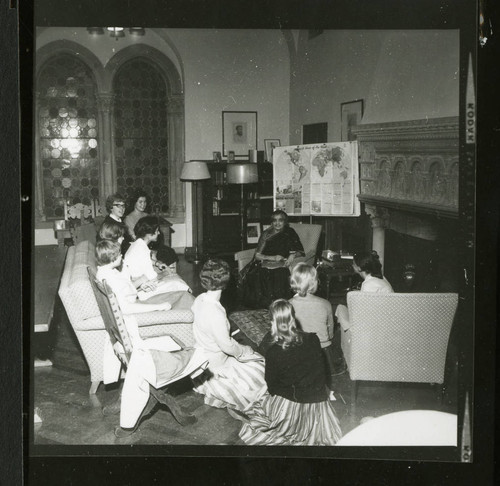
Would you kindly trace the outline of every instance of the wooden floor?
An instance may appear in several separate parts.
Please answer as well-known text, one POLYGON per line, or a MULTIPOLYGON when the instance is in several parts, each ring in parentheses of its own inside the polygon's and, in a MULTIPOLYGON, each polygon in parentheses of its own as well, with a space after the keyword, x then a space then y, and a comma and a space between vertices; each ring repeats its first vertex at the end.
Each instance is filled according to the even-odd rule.
MULTIPOLYGON (((65 314, 62 304, 57 298, 51 331, 42 337, 37 335, 34 344, 38 353, 53 360, 53 367, 34 369, 33 404, 42 420, 41 424, 35 424, 32 442, 37 446, 61 444, 70 445, 104 445, 123 444, 146 445, 243 445, 237 436, 241 423, 230 416, 226 411, 207 406, 203 402, 203 397, 191 390, 189 378, 177 383, 171 390, 178 398, 181 404, 194 414, 198 420, 196 424, 183 427, 178 424, 167 410, 159 409, 142 421, 137 432, 127 439, 116 439, 112 431, 119 421, 119 416, 103 417, 101 411, 102 406, 113 402, 119 397, 119 387, 101 385, 95 396, 89 396, 88 391, 90 385, 89 372, 75 336, 65 314)), ((373 383, 362 383, 359 388, 358 397, 355 407, 350 404, 351 383, 347 373, 338 376, 335 386, 335 395, 337 399, 334 404, 344 434, 359 424, 362 418, 368 416, 374 417, 395 411, 415 409, 434 409, 456 413, 456 367, 451 367, 449 383, 442 405, 437 403, 435 390, 429 385, 373 383)), ((196 295, 202 291, 197 275, 199 268, 181 258, 178 271, 191 286, 196 295)), ((238 307, 234 300, 234 289, 228 289, 224 298, 227 306, 238 307)))

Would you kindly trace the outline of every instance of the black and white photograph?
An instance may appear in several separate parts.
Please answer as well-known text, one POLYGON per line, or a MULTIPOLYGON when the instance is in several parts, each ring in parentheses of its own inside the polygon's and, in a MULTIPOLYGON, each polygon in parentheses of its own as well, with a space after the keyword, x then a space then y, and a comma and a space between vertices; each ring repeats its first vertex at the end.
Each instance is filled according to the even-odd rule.
POLYGON ((257 120, 258 112, 254 111, 245 112, 243 111, 222 111, 222 123, 223 131, 222 135, 223 155, 227 155, 229 151, 233 151, 236 157, 247 157, 249 150, 257 150, 258 146, 257 120))
POLYGON ((451 21, 391 22, 376 29, 364 22, 305 24, 267 20, 262 24, 198 23, 137 19, 134 27, 107 14, 90 25, 49 20, 38 10, 33 28, 32 129, 26 140, 33 157, 22 166, 23 177, 31 178, 31 278, 22 298, 31 315, 22 329, 29 334, 29 428, 27 435, 30 457, 115 455, 252 458, 305 458, 472 463, 478 401, 473 363, 478 332, 475 228, 477 59, 473 0, 462 0, 465 15, 451 16, 451 21), (319 161, 298 172, 293 184, 277 177, 272 150, 292 152, 303 144, 304 126, 325 125, 323 173, 313 174, 321 183, 306 185, 319 161), (345 173, 327 153, 331 143, 343 151, 355 149, 355 178, 344 188, 345 173), (264 151, 263 161, 251 161, 250 152, 264 151))

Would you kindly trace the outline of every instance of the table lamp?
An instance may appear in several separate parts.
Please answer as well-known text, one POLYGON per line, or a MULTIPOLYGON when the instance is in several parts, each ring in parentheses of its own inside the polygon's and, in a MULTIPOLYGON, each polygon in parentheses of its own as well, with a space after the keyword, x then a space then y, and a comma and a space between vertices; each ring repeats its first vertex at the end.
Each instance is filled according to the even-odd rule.
POLYGON ((181 173, 180 178, 181 181, 193 183, 194 197, 193 217, 194 223, 194 262, 198 264, 201 260, 198 247, 198 190, 197 185, 200 180, 205 180, 211 178, 206 162, 200 161, 191 161, 187 162, 184 162, 181 173))
POLYGON ((258 171, 257 164, 253 163, 232 163, 227 165, 227 184, 240 184, 241 188, 240 213, 240 221, 241 229, 240 233, 241 241, 241 249, 245 249, 245 208, 244 189, 244 185, 258 182, 258 171))

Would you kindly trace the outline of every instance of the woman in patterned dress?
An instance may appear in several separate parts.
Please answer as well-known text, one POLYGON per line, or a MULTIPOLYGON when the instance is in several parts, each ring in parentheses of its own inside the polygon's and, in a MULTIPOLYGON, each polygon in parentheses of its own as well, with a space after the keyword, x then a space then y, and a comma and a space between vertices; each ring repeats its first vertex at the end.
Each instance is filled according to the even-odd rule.
POLYGON ((316 334, 302 332, 297 329, 292 305, 284 299, 279 299, 271 304, 273 346, 268 349, 266 356, 265 378, 270 393, 254 404, 252 408, 246 412, 249 420, 242 427, 238 436, 248 445, 334 445, 342 436, 340 425, 331 401, 327 398, 329 393, 326 384, 326 376, 320 342, 316 334))
POLYGON ((195 347, 203 350, 209 362, 208 372, 203 376, 204 380, 194 388, 196 392, 205 395, 205 403, 211 406, 243 412, 262 396, 266 394, 267 388, 264 377, 264 360, 262 356, 252 350, 249 346, 241 345, 230 336, 230 325, 227 319, 226 312, 220 302, 222 290, 226 287, 230 277, 230 269, 228 264, 224 261, 217 259, 206 261, 200 273, 201 284, 207 291, 197 297, 192 307, 194 315, 193 332, 195 340, 195 347))

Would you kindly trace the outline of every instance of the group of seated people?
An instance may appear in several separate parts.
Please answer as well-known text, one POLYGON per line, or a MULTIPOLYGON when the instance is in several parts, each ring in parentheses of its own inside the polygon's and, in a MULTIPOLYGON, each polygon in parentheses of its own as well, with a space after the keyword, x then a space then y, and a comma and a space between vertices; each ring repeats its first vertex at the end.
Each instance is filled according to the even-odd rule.
MULTIPOLYGON (((203 395, 206 405, 226 409, 233 417, 243 422, 238 436, 248 445, 334 445, 342 436, 340 424, 330 397, 333 372, 332 344, 334 325, 333 311, 330 302, 315 295, 318 285, 317 269, 305 263, 293 264, 294 257, 303 253, 303 247, 295 231, 289 227, 286 212, 274 211, 271 227, 262 234, 253 259, 242 272, 241 280, 248 298, 255 292, 260 303, 265 299, 271 315, 271 329, 264 339, 265 345, 262 354, 232 338, 226 312, 220 301, 222 292, 228 284, 231 274, 229 264, 222 259, 210 259, 203 266, 199 275, 204 292, 195 299, 192 308, 194 316, 193 330, 196 352, 202 352, 208 363, 207 371, 194 379, 194 390, 203 395)), ((158 225, 154 217, 146 216, 136 219, 145 209, 143 202, 138 200, 128 224, 135 223, 129 234, 131 242, 122 260, 121 246, 125 235, 125 225, 120 222, 125 210, 119 201, 112 202, 109 216, 103 224, 96 250, 98 280, 106 280, 116 295, 124 314, 168 309, 172 300, 168 297, 178 290, 190 290, 181 278, 162 286, 159 275, 173 272, 147 247, 158 237, 158 225)), ((353 268, 363 279, 362 292, 392 292, 392 288, 382 274, 380 262, 375 252, 354 255, 353 268)), ((339 305, 335 314, 340 321, 347 316, 347 308, 339 305)))

